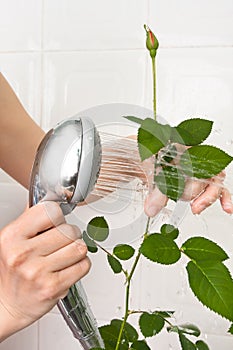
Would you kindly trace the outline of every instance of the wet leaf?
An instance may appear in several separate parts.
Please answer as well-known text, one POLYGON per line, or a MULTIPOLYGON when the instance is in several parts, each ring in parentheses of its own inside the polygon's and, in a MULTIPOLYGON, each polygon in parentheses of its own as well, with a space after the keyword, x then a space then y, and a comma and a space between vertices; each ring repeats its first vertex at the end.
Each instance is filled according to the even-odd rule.
POLYGON ((183 175, 179 170, 179 169, 174 166, 166 166, 161 169, 161 171, 154 178, 156 184, 161 192, 167 196, 169 198, 175 201, 177 201, 182 195, 184 191, 185 183, 185 179, 183 175))
POLYGON ((196 348, 195 344, 190 341, 184 334, 179 332, 179 338, 182 348, 182 350, 196 350, 196 348))
MULTIPOLYGON (((123 338, 127 340, 129 342, 133 342, 137 340, 138 338, 138 334, 136 330, 130 323, 126 322, 125 325, 123 333, 123 338)), ((115 327, 118 331, 119 332, 123 321, 118 319, 114 319, 111 321, 111 325, 115 327)))
POLYGON ((163 318, 160 316, 156 314, 144 312, 140 317, 139 321, 140 329, 144 337, 150 337, 154 336, 160 332, 164 326, 165 322, 163 318))
POLYGON ((202 237, 193 237, 189 239, 182 245, 181 249, 183 250, 184 254, 188 256, 190 258, 196 261, 204 260, 221 261, 228 259, 228 257, 224 250, 214 242, 206 238, 202 237))
POLYGON ((118 260, 114 257, 110 255, 107 255, 107 259, 111 268, 112 268, 113 272, 116 273, 116 274, 121 272, 122 270, 122 266, 119 260, 118 260))
POLYGON ((119 259, 123 260, 127 260, 131 258, 134 254, 135 250, 132 246, 125 244, 118 244, 120 245, 115 246, 113 250, 114 255, 116 255, 119 259))
POLYGON ((141 159, 142 160, 144 160, 150 157, 155 154, 157 154, 160 149, 166 145, 170 137, 171 132, 171 128, 168 124, 164 125, 163 125, 159 123, 153 119, 149 118, 146 118, 141 124, 141 126, 138 131, 138 146, 141 159))
POLYGON ((178 237, 179 233, 179 229, 174 226, 170 224, 164 224, 160 229, 162 235, 166 237, 171 238, 173 240, 174 240, 178 237))
POLYGON ((98 248, 93 240, 91 239, 90 238, 84 230, 82 237, 87 246, 89 252, 94 253, 98 251, 98 248))
POLYGON ((140 251, 144 256, 152 261, 163 264, 172 264, 176 262, 180 259, 181 254, 179 249, 175 242, 169 238, 163 236, 163 235, 159 234, 155 233, 157 234, 150 234, 143 242, 140 248, 140 251))
POLYGON ((211 261, 207 260, 205 261, 199 261, 195 263, 192 261, 189 262, 186 268, 187 268, 190 286, 193 292, 198 299, 211 310, 228 319, 233 322, 233 300, 232 296, 233 290, 233 282, 230 274, 228 270, 225 265, 221 262, 217 261, 211 261))
POLYGON ((102 216, 100 217, 96 217, 94 218, 88 223, 87 230, 88 235, 93 239, 97 241, 102 241, 106 240, 109 234, 109 228, 107 223, 104 217, 102 216))
POLYGON ((139 118, 134 116, 124 116, 124 118, 130 121, 134 122, 138 124, 141 124, 142 123, 144 119, 139 118))
POLYGON ((202 340, 198 340, 196 343, 196 349, 199 350, 209 350, 209 348, 207 344, 203 341, 202 340))
POLYGON ((194 146, 186 150, 182 155, 180 161, 180 165, 182 169, 187 175, 191 177, 202 178, 210 178, 220 173, 233 159, 232 157, 220 149, 216 147, 207 145, 197 145, 199 146, 194 146))
MULTIPOLYGON (((115 350, 116 345, 117 343, 119 332, 119 330, 115 327, 112 325, 106 325, 99 328, 100 333, 105 345, 105 349, 108 350, 115 350)), ((128 350, 128 344, 125 340, 123 337, 122 342, 119 348, 121 350, 128 350)))
POLYGON ((194 336, 198 337, 200 334, 201 333, 198 327, 194 325, 190 324, 182 324, 184 325, 179 325, 178 328, 179 332, 194 336))
POLYGON ((150 348, 144 340, 140 340, 133 342, 133 343, 130 348, 130 350, 150 350, 150 348))
POLYGON ((173 128, 171 138, 171 142, 175 142, 189 146, 192 146, 197 145, 201 143, 208 137, 211 132, 213 124, 213 122, 205 119, 197 118, 191 118, 193 119, 188 119, 181 122, 177 127, 173 128))

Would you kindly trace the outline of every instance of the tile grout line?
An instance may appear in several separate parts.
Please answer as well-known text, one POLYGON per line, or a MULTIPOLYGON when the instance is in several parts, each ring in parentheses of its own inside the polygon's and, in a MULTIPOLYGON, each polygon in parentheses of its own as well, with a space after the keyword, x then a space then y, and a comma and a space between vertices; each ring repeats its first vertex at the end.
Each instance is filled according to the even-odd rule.
MULTIPOLYGON (((127 48, 123 48, 119 47, 120 48, 100 48, 94 49, 92 50, 83 48, 73 49, 50 49, 43 50, 45 49, 35 50, 16 50, 1 51, 0 49, 0 54, 27 54, 32 53, 30 54, 36 53, 34 54, 42 53, 40 54, 51 53, 49 54, 56 53, 77 53, 84 52, 82 53, 97 52, 124 52, 145 51, 144 47, 127 48)), ((228 44, 230 45, 172 45, 174 46, 166 45, 160 45, 160 50, 187 49, 205 49, 203 50, 210 49, 231 49, 233 48, 233 44, 228 44)))

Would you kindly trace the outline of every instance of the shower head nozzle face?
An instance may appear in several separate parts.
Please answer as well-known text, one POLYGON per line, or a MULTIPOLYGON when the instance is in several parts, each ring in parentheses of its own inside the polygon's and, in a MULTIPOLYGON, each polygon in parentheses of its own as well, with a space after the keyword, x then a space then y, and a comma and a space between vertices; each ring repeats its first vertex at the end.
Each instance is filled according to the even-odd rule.
POLYGON ((84 200, 93 188, 98 176, 101 160, 101 146, 99 136, 94 124, 90 118, 77 118, 73 117, 60 123, 53 129, 48 132, 42 141, 38 149, 32 171, 30 189, 30 205, 36 204, 41 200, 53 200, 61 203, 61 207, 65 215, 71 212, 78 203, 84 200))

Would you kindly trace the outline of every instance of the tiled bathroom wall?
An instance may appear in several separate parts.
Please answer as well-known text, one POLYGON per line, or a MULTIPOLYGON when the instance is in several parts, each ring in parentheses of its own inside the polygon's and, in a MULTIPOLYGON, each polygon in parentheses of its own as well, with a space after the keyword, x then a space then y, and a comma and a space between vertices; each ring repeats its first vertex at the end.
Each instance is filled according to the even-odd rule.
MULTIPOLYGON (((214 120, 214 132, 208 141, 223 148, 233 155, 233 0, 117 0, 82 1, 78 0, 10 0, 6 1, 0 0, 0 68, 18 95, 30 115, 47 131, 59 121, 82 111, 85 115, 89 113, 97 124, 104 125, 122 121, 121 115, 116 115, 116 107, 108 109, 108 104, 121 104, 120 113, 128 113, 136 105, 151 109, 151 68, 147 53, 144 47, 145 35, 143 24, 147 23, 156 33, 160 42, 160 48, 157 59, 157 76, 158 114, 171 123, 177 123, 187 117, 201 116, 214 120)), ((177 266, 164 267, 152 265, 143 259, 133 281, 132 304, 134 308, 148 309, 163 308, 176 310, 177 322, 192 322, 200 326, 211 350, 233 350, 233 337, 227 334, 229 323, 202 306, 194 297, 188 287, 184 260, 177 266)), ((186 204, 175 205, 171 203, 154 222, 155 227, 165 220, 175 220, 180 216, 181 241, 191 235, 204 235, 219 243, 233 259, 232 218, 222 212, 218 202, 199 216, 193 216, 186 204)), ((0 344, 0 350, 45 350, 82 349, 72 335, 55 307, 50 313, 34 324, 0 344)), ((91 256, 93 264, 91 272, 83 280, 91 305, 99 323, 103 324, 111 318, 122 317, 123 289, 117 288, 122 280, 120 276, 113 276, 102 254, 91 256)), ((68 220, 83 226, 95 211, 102 212, 112 220, 113 241, 133 241, 136 245, 144 226, 145 219, 142 214, 142 208, 116 207, 116 202, 113 212, 109 212, 110 203, 102 203, 100 207, 80 208, 68 220)), ((27 192, 0 169, 0 228, 23 211, 27 200, 27 192)), ((169 350, 180 350, 176 335, 167 335, 165 331, 149 342, 152 349, 169 350)), ((233 188, 233 168, 228 168, 226 182, 229 188, 233 188)), ((232 262, 229 268, 233 271, 232 262)))

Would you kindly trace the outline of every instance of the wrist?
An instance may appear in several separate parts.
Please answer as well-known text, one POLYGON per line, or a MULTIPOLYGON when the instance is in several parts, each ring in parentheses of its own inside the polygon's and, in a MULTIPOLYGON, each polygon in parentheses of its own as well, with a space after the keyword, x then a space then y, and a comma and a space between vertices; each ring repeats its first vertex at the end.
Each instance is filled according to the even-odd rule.
POLYGON ((0 299, 0 343, 10 336, 15 333, 21 329, 25 327, 26 326, 22 324, 22 320, 19 320, 14 317, 4 305, 0 299))

